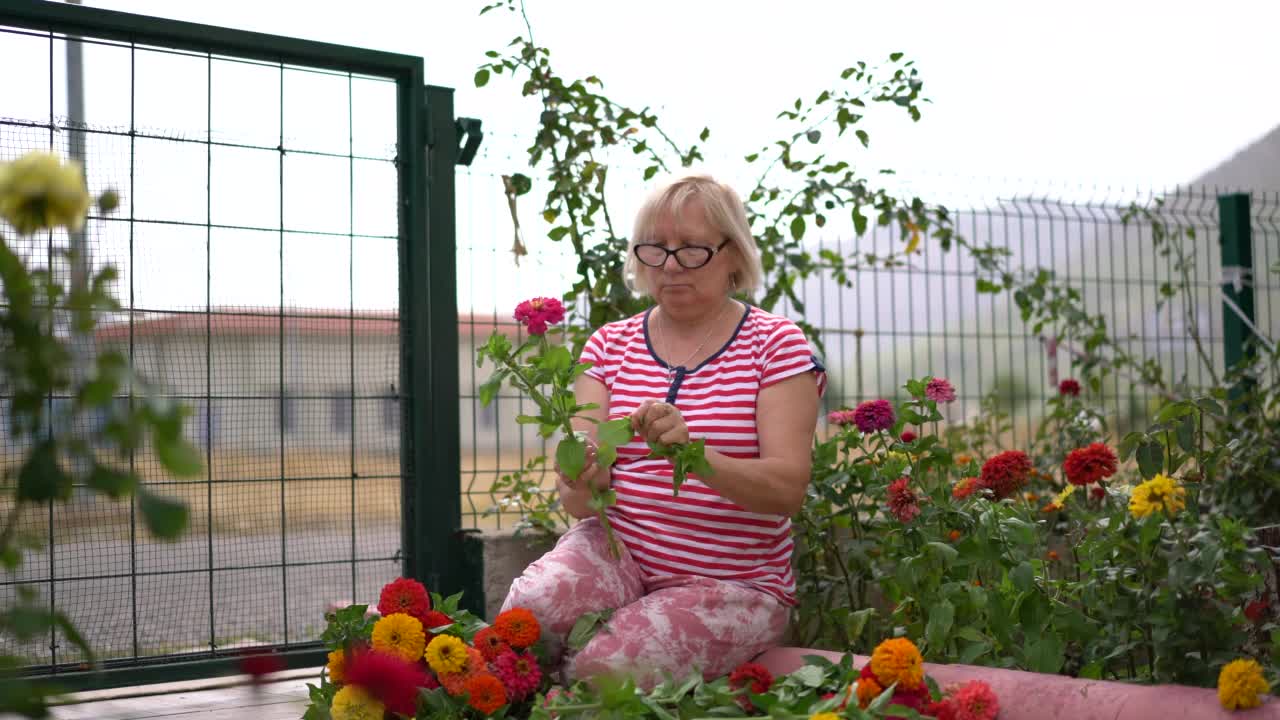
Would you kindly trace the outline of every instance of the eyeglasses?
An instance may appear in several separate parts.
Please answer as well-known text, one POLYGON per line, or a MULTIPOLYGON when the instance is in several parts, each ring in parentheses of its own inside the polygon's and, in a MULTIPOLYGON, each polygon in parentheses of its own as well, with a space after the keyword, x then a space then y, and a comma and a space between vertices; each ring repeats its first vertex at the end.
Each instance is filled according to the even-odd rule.
POLYGON ((634 248, 634 253, 638 261, 647 266, 654 267, 662 267, 669 256, 675 256, 677 263, 685 269, 695 269, 706 265, 720 249, 721 251, 730 241, 726 239, 720 245, 714 248, 699 246, 685 246, 674 249, 668 249, 664 245, 653 243, 639 243, 634 248))

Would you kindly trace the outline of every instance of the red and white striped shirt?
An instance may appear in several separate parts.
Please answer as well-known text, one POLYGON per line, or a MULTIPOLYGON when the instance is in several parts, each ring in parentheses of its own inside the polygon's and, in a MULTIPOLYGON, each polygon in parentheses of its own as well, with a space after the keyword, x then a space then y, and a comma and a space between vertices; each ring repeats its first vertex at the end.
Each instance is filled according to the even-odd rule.
MULTIPOLYGON (((594 364, 586 374, 603 382, 609 391, 609 419, 627 417, 646 399, 664 400, 678 407, 693 438, 706 438, 706 447, 732 457, 758 459, 757 396, 763 388, 799 373, 814 372, 820 394, 825 388, 825 372, 802 331, 789 320, 749 305, 729 342, 695 369, 676 368, 674 381, 668 382, 667 364, 658 358, 647 333, 648 312, 603 326, 588 340, 580 359, 594 364)), ((660 586, 665 577, 703 576, 752 586, 770 593, 789 604, 795 604, 795 585, 791 564, 793 545, 789 517, 749 512, 725 498, 691 474, 677 497, 673 495, 671 462, 666 459, 648 459, 648 445, 638 435, 620 449, 611 476, 618 503, 608 511, 614 529, 646 576, 647 584, 660 586)))

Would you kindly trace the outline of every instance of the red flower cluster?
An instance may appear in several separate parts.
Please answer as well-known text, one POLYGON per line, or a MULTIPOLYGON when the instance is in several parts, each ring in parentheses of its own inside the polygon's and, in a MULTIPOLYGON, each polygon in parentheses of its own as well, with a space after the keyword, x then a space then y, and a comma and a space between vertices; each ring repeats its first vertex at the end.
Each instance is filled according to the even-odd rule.
POLYGON ((1058 386, 1058 391, 1061 396, 1070 396, 1074 397, 1079 395, 1081 391, 1081 386, 1077 380, 1068 378, 1061 381, 1058 386))
POLYGON ((378 612, 384 617, 396 613, 404 613, 416 618, 428 628, 432 627, 426 623, 428 613, 431 609, 431 602, 426 588, 418 581, 407 578, 398 578, 385 586, 382 590, 378 606, 378 612))
POLYGON ((1113 451, 1103 443, 1092 443, 1086 447, 1074 449, 1067 456, 1063 464, 1064 472, 1069 482, 1075 485, 1084 486, 1111 476, 1117 471, 1117 458, 1113 451))
POLYGON ((492 663, 494 672, 510 695, 511 700, 518 701, 536 692, 542 679, 542 674, 536 659, 530 651, 518 652, 507 648, 492 663))
POLYGON ((529 333, 533 335, 544 335, 550 325, 561 322, 565 316, 565 309, 562 303, 554 298, 536 297, 518 304, 514 312, 514 319, 524 324, 529 333))
POLYGON ((416 711, 416 701, 419 689, 427 684, 427 674, 418 663, 409 662, 395 655, 371 650, 354 651, 346 662, 344 670, 344 683, 356 685, 363 688, 384 704, 387 710, 404 715, 413 715, 416 711))
POLYGON ((918 436, 913 432, 909 430, 904 430, 901 434, 900 438, 901 442, 906 443, 910 443, 917 439, 918 436))
POLYGON ((1000 453, 988 459, 981 469, 979 484, 984 488, 991 490, 997 500, 1006 498, 1012 495, 1024 485, 1033 466, 1029 458, 1023 451, 1009 450, 1000 453))
POLYGON ((1255 600, 1247 604, 1243 611, 1245 616, 1250 622, 1257 623, 1261 622, 1267 614, 1268 606, 1265 600, 1255 600))
POLYGON ((926 386, 925 397, 937 403, 943 404, 953 402, 957 397, 955 389, 947 379, 943 378, 932 378, 926 386))
POLYGON ((859 430, 865 434, 886 430, 893 426, 895 419, 895 413, 893 407, 887 400, 878 399, 876 400, 866 401, 858 405, 854 412, 854 421, 859 430))
POLYGON ((855 418, 854 410, 843 409, 830 412, 827 417, 828 423, 840 426, 846 426, 854 424, 855 418))
POLYGON ((999 712, 998 698, 989 685, 983 681, 973 680, 950 691, 947 697, 939 701, 930 703, 924 710, 925 714, 934 716, 938 720, 994 720, 999 712))
POLYGON ((909 486, 910 480, 906 477, 902 477, 890 484, 888 488, 888 509, 902 523, 909 523, 920 514, 919 499, 914 490, 909 486))
MULTIPOLYGON (((763 666, 757 663, 748 662, 742 664, 729 675, 729 686, 735 690, 746 689, 755 694, 761 694, 767 692, 772 686, 774 679, 770 672, 763 666)), ((744 692, 737 697, 738 704, 747 712, 754 712, 754 706, 744 692)))
POLYGON ((541 629, 537 620, 529 610, 522 608, 513 608, 501 614, 495 619, 493 627, 496 633, 512 648, 519 650, 525 649, 534 644, 541 636, 541 629))
POLYGON ((510 646, 497 632, 493 627, 486 627, 477 632, 473 639, 473 644, 481 653, 487 661, 492 662, 505 652, 510 650, 510 646))
POLYGON ((437 634, 430 631, 434 628, 439 628, 452 625, 454 621, 447 614, 434 610, 429 610, 421 619, 422 624, 427 636, 427 641, 435 637, 437 634))
POLYGON ((979 478, 969 477, 961 480, 954 485, 952 491, 953 498, 958 499, 963 499, 968 497, 974 493, 980 486, 979 478))
POLYGON ((1104 500, 1107 496, 1107 490, 1100 485, 1093 487, 1090 491, 1090 496, 1096 500, 1104 500))

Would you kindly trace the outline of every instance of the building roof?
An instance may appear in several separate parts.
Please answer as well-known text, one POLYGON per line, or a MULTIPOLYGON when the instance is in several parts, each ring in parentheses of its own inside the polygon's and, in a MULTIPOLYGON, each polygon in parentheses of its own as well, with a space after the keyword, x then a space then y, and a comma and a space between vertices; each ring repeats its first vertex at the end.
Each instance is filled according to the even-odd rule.
MULTIPOLYGON (((213 308, 210 312, 188 311, 167 313, 134 311, 131 324, 127 315, 117 320, 99 323, 94 335, 99 341, 125 340, 130 338, 176 336, 208 334, 218 336, 275 336, 283 332, 290 335, 344 337, 350 335, 361 337, 396 337, 400 332, 399 315, 393 311, 382 311, 346 313, 340 310, 289 309, 282 315, 279 309, 259 308, 213 308)), ((460 338, 487 337, 493 329, 501 329, 505 334, 514 337, 519 326, 509 317, 471 313, 459 316, 458 330, 460 338)))

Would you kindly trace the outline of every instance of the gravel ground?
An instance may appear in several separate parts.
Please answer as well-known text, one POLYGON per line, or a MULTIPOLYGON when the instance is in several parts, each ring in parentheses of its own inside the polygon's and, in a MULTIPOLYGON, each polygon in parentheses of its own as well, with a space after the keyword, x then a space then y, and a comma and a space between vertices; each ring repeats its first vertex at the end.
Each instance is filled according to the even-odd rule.
MULTIPOLYGON (((195 532, 173 543, 140 539, 135 551, 127 540, 112 537, 57 545, 52 556, 46 551, 29 552, 21 571, 0 587, 0 604, 10 603, 20 588, 35 589, 43 599, 53 594, 57 606, 71 618, 101 659, 203 651, 245 644, 298 642, 317 639, 324 626, 323 610, 333 600, 375 601, 382 585, 399 575, 399 526, 360 527, 353 564, 351 531, 313 532, 205 536, 195 532), (281 568, 285 561, 301 566, 281 568)), ((48 637, 30 644, 0 643, 0 652, 18 652, 36 664, 78 662, 84 658, 60 637, 52 651, 48 637)))

